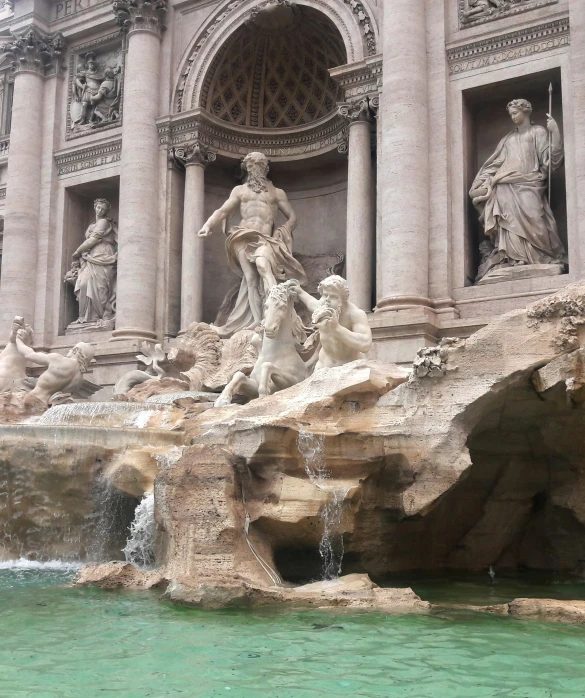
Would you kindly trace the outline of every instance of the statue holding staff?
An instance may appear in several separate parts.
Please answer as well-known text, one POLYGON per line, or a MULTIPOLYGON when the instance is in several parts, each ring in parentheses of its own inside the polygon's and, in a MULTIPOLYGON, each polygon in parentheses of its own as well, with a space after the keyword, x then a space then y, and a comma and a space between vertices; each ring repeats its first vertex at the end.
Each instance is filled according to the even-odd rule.
POLYGON ((492 155, 481 168, 472 185, 470 193, 474 206, 478 209, 485 236, 490 240, 493 249, 480 266, 476 280, 479 281, 494 269, 523 265, 557 265, 562 270, 567 260, 564 247, 559 237, 556 222, 547 197, 549 170, 556 170, 562 165, 564 156, 562 138, 556 121, 547 113, 547 129, 531 121, 532 105, 525 99, 515 99, 506 106, 516 128, 502 139, 492 155))

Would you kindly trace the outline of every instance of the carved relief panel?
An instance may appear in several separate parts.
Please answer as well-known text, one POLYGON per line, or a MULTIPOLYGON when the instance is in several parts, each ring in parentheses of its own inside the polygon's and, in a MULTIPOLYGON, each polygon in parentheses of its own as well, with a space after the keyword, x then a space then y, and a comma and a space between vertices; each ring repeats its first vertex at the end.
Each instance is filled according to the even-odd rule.
POLYGON ((104 130, 121 124, 123 96, 124 62, 125 49, 123 37, 118 32, 73 48, 69 64, 69 84, 66 135, 67 139, 78 137, 97 130, 104 130))
POLYGON ((459 4, 459 16, 461 28, 472 26, 493 20, 549 5, 557 3, 559 0, 458 0, 459 4))

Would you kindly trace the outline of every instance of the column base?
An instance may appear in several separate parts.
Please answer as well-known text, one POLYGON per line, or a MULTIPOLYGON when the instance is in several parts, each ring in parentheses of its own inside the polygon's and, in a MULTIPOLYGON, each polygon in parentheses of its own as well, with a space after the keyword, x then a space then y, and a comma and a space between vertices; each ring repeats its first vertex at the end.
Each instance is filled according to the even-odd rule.
POLYGON ((132 340, 136 340, 154 342, 157 340, 157 336, 154 332, 135 328, 125 328, 121 329, 117 329, 112 332, 112 338, 108 341, 132 340))
POLYGON ((403 310, 422 307, 427 308, 433 308, 433 303, 429 298, 418 296, 394 296, 382 299, 377 302, 374 312, 378 312, 403 310))

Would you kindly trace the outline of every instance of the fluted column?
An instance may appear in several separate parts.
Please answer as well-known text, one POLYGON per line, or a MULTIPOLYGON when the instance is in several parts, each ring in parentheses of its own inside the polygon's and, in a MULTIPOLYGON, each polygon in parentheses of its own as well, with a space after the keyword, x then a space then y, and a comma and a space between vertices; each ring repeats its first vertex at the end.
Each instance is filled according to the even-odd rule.
POLYGON ((373 183, 371 149, 371 134, 372 112, 368 98, 356 104, 343 104, 339 106, 339 113, 349 124, 346 247, 346 275, 351 293, 352 301, 360 308, 369 312, 372 307, 372 272, 374 241, 373 198, 373 183))
POLYGON ((27 323, 34 324, 37 269, 37 252, 40 211, 41 179, 42 133, 41 123, 43 110, 44 76, 62 52, 61 36, 43 37, 33 28, 18 38, 0 47, 0 51, 11 56, 14 74, 14 89, 6 197, 3 255, 0 282, 0 338, 5 339, 9 333, 12 319, 17 315, 24 316, 27 323))
POLYGON ((205 222, 205 169, 208 164, 216 159, 216 154, 198 142, 183 148, 175 148, 174 155, 186 167, 183 224, 181 276, 181 329, 185 330, 191 323, 202 321, 203 315, 204 240, 197 235, 205 222))
POLYGON ((130 1, 114 0, 113 7, 123 31, 128 32, 127 55, 125 68, 120 185, 116 328, 113 333, 113 339, 155 339, 155 311, 157 280, 157 249, 159 236, 158 167, 158 138, 155 120, 158 114, 160 42, 166 5, 165 1, 134 0, 130 1))
POLYGON ((381 194, 382 220, 377 242, 377 306, 379 310, 391 310, 429 305, 428 295, 429 291, 429 119, 427 101, 427 62, 425 20, 425 2, 421 0, 386 0, 384 8, 384 22, 382 111, 384 119, 381 156, 378 161, 379 190, 381 194))

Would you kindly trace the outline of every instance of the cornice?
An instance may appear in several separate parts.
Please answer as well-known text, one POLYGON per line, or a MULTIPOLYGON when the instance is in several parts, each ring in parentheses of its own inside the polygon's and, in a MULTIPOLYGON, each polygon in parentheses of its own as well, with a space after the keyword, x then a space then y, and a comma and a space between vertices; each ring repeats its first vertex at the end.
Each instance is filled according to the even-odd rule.
POLYGON ((500 63, 570 45, 570 32, 569 17, 564 18, 545 23, 447 49, 447 58, 451 75, 500 63))
POLYGON ((161 118, 157 120, 160 144, 166 146, 181 146, 195 140, 222 155, 233 158, 239 158, 254 150, 261 151, 274 160, 287 161, 333 151, 346 138, 347 126, 337 114, 333 114, 321 120, 301 129, 247 129, 231 126, 220 120, 213 117, 204 110, 198 109, 190 112, 161 118))
POLYGON ((59 151, 54 154, 54 159, 60 176, 86 170, 120 161, 122 143, 121 138, 111 141, 73 150, 59 151))

